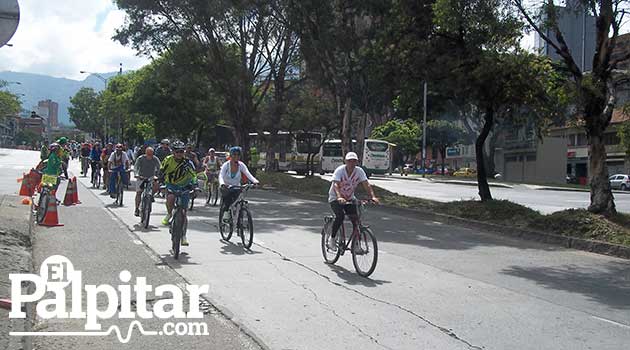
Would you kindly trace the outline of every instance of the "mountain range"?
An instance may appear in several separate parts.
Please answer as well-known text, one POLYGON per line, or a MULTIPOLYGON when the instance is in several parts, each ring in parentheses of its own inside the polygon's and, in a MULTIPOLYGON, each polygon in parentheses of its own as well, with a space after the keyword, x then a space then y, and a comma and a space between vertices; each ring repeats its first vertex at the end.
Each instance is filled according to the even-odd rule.
MULTIPOLYGON (((0 72, 0 79, 9 82, 18 82, 21 84, 9 83, 6 89, 20 97, 24 114, 29 114, 37 105, 38 101, 49 99, 59 104, 58 117, 59 123, 67 125, 73 125, 69 118, 68 109, 70 105, 70 98, 74 96, 78 90, 84 87, 90 87, 97 91, 103 90, 105 86, 104 82, 96 76, 92 74, 88 75, 84 80, 76 80, 54 77, 45 75, 6 71, 0 72)), ((108 78, 116 74, 116 72, 98 74, 104 77, 108 78)))

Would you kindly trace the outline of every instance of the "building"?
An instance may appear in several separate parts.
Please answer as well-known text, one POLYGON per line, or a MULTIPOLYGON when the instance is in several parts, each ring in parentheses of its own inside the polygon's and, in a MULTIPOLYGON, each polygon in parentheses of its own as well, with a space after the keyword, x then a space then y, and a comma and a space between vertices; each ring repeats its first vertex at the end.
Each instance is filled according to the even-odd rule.
POLYGON ((53 129, 58 127, 58 103, 48 99, 47 100, 39 101, 38 104, 38 114, 43 117, 48 121, 50 118, 50 125, 53 129))
POLYGON ((46 128, 44 118, 38 115, 33 111, 30 116, 25 118, 19 118, 19 130, 28 130, 38 135, 45 136, 46 128))
MULTIPOLYGON (((573 58, 577 65, 584 71, 588 71, 592 70, 592 59, 594 56, 596 48, 596 18, 588 14, 589 11, 584 11, 580 1, 576 0, 566 0, 566 7, 556 6, 556 10, 558 15, 558 25, 573 58)), ((540 53, 549 57, 556 61, 560 61, 561 57, 556 53, 554 48, 547 43, 539 34, 536 34, 536 39, 535 44, 540 53)), ((546 29, 546 36, 556 42, 555 35, 550 29, 546 29)))
MULTIPOLYGON (((576 177, 580 183, 586 184, 588 181, 588 159, 589 155, 588 140, 584 127, 576 124, 552 129, 550 133, 555 136, 565 139, 567 146, 567 174, 576 177)), ((611 122, 604 135, 604 141, 607 153, 608 174, 627 173, 630 167, 626 159, 624 151, 620 145, 620 141, 617 135, 617 129, 621 123, 630 120, 630 115, 626 114, 620 109, 615 109, 611 122)))
POLYGON ((0 147, 10 147, 15 146, 15 136, 19 130, 19 117, 15 116, 6 116, 0 119, 0 147))

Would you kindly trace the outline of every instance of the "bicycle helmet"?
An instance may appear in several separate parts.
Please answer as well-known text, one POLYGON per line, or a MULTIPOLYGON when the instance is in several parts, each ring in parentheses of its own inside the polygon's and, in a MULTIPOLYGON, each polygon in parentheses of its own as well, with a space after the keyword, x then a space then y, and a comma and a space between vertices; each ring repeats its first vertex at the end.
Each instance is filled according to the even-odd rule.
POLYGON ((56 142, 53 143, 49 145, 49 150, 55 150, 59 148, 61 146, 56 142))
POLYGON ((63 145, 61 144, 66 144, 68 141, 69 140, 65 137, 60 137, 57 142, 58 144, 63 145))
POLYGON ((239 146, 234 146, 229 149, 229 153, 232 154, 236 154, 237 152, 240 156, 242 153, 242 148, 239 146))
POLYGON ((214 148, 210 148, 208 151, 208 153, 213 152, 215 152, 215 149, 214 148))
POLYGON ((170 143, 169 139, 165 139, 167 138, 163 139, 162 139, 160 143, 163 144, 170 144, 170 143))
POLYGON ((175 151, 179 150, 183 150, 185 149, 185 145, 181 142, 177 141, 172 144, 172 149, 175 151))

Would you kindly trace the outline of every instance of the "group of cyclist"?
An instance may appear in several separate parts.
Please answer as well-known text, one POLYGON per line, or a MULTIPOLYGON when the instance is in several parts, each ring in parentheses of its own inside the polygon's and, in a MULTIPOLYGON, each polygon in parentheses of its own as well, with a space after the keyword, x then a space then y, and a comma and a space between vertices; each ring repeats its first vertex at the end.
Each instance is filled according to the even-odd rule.
MULTIPOLYGON (((152 186, 154 195, 159 192, 159 183, 163 183, 167 190, 166 199, 167 214, 162 220, 162 225, 169 225, 175 203, 175 192, 181 192, 188 188, 198 188, 198 175, 202 174, 208 183, 218 181, 222 199, 222 210, 227 210, 239 197, 241 184, 248 181, 257 186, 259 182, 241 159, 243 151, 237 146, 229 148, 229 155, 223 164, 219 158, 214 148, 210 148, 201 160, 190 145, 185 146, 182 142, 176 142, 171 145, 168 139, 163 139, 155 151, 152 147, 141 147, 134 153, 124 145, 108 143, 103 149, 99 142, 81 144, 78 152, 81 158, 89 160, 93 174, 103 168, 104 184, 111 196, 115 198, 117 180, 117 176, 122 176, 122 184, 129 185, 128 174, 133 163, 135 176, 139 181, 136 191, 134 215, 139 216, 141 194, 147 184, 152 186)), ((359 185, 363 186, 373 202, 379 201, 368 181, 366 173, 358 164, 358 155, 349 151, 344 158, 346 162, 335 170, 328 195, 328 201, 335 216, 332 231, 332 239, 326 244, 331 251, 337 248, 334 239, 343 222, 345 215, 349 216, 354 227, 356 225, 357 211, 354 192, 359 185)), ((42 162, 40 166, 44 174, 59 175, 65 170, 67 175, 68 158, 71 151, 67 145, 68 140, 63 137, 46 147, 42 147, 41 154, 42 162)), ((183 192, 182 207, 187 208, 189 199, 188 192, 183 192)), ((184 234, 180 244, 188 247, 189 243, 184 234)), ((82 172, 88 167, 82 167, 82 172)))

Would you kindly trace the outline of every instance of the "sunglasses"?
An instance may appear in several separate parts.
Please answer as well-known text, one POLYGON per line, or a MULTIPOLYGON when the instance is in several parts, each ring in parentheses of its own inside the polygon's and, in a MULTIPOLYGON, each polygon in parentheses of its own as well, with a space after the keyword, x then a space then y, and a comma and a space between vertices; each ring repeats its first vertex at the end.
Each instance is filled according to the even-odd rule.
POLYGON ((184 153, 184 150, 175 150, 174 153, 184 153))

